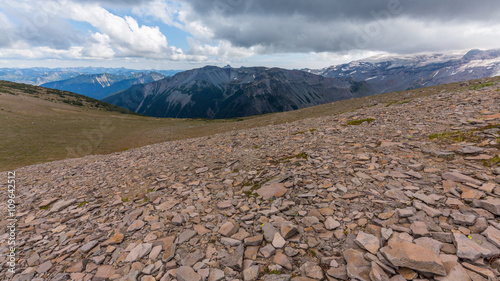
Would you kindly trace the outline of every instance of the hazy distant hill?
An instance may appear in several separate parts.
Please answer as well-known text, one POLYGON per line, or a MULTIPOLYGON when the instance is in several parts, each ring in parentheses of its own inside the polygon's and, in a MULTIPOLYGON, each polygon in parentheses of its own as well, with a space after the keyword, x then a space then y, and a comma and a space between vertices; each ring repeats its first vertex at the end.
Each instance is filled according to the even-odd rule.
POLYGON ((355 81, 366 81, 372 86, 376 93, 383 93, 425 87, 475 79, 491 77, 500 75, 500 49, 484 51, 478 50, 472 50, 468 52, 461 52, 446 54, 424 54, 397 56, 383 55, 360 60, 344 64, 333 66, 318 70, 314 70, 306 69, 305 71, 327 77, 347 78, 351 78, 355 81))
POLYGON ((156 72, 151 72, 149 73, 136 73, 129 75, 115 75, 107 73, 87 75, 81 75, 70 79, 42 84, 41 86, 49 88, 70 91, 97 99, 101 99, 113 93, 127 89, 133 85, 153 82, 165 78, 165 76, 156 72))
POLYGON ((136 86, 103 99, 105 101, 145 115, 160 117, 195 118, 231 118, 292 110, 370 94, 372 90, 364 83, 353 82, 347 79, 328 78, 301 71, 259 67, 238 68, 206 66, 202 68, 185 71, 159 81, 136 86))
POLYGON ((143 72, 157 72, 167 76, 171 76, 181 71, 179 70, 137 70, 122 68, 87 67, 52 68, 35 67, 33 68, 0 68, 0 80, 4 80, 14 82, 35 85, 41 85, 45 83, 69 79, 86 74, 98 74, 107 73, 120 76, 123 75, 128 76, 143 72))

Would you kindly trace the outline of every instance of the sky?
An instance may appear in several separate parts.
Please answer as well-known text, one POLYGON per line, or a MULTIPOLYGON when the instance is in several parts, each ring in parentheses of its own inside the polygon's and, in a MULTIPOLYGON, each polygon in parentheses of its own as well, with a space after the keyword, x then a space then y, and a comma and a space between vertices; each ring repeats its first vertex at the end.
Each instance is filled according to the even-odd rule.
POLYGON ((428 52, 437 53, 460 50, 500 48, 500 1, 496 0, 362 0, 183 0, 47 0, 43 1, 21 0, 0 0, 0 67, 69 67, 74 66, 123 67, 137 69, 190 69, 206 65, 257 66, 280 67, 291 69, 310 68, 321 68, 381 54, 407 54, 428 52))

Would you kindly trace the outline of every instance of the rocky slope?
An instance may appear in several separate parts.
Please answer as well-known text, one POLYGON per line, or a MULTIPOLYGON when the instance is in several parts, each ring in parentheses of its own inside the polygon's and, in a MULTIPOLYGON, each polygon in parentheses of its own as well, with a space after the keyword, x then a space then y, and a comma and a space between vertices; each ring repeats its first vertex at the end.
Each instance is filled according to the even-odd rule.
POLYGON ((162 74, 154 72, 148 73, 136 73, 128 75, 115 75, 107 73, 97 74, 88 74, 80 75, 76 77, 64 80, 46 83, 41 85, 43 87, 73 92, 93 98, 97 99, 101 99, 113 93, 121 91, 129 88, 133 85, 153 82, 164 78, 166 77, 162 74))
POLYGON ((345 79, 327 78, 299 71, 294 71, 276 68, 271 69, 262 67, 237 68, 208 66, 203 68, 182 72, 162 80, 147 84, 134 86, 102 100, 145 115, 158 117, 193 118, 227 118, 240 117, 292 110, 370 94, 371 90, 364 82, 358 83, 345 79))
MULTIPOLYGON (((15 274, 7 274, 6 256, 0 256, 2 280, 279 280, 359 280, 368 281, 391 280, 498 280, 500 265, 500 169, 499 165, 500 109, 500 87, 496 82, 468 87, 458 92, 443 92, 434 96, 411 99, 408 103, 375 105, 355 112, 221 134, 208 137, 169 142, 104 156, 93 156, 26 167, 16 170, 18 233, 16 239, 17 270, 15 274)), ((0 251, 7 252, 8 233, 1 236, 0 251)), ((6 228, 7 221, 1 220, 2 228, 6 228)), ((7 209, 5 199, 0 208, 7 209)))
POLYGON ((483 51, 479 50, 472 50, 468 52, 462 52, 446 54, 429 54, 398 56, 383 55, 317 70, 305 70, 326 77, 335 77, 340 78, 347 77, 351 78, 355 81, 365 81, 370 83, 376 93, 385 93, 438 85, 474 79, 478 79, 496 76, 500 75, 500 49, 483 51))

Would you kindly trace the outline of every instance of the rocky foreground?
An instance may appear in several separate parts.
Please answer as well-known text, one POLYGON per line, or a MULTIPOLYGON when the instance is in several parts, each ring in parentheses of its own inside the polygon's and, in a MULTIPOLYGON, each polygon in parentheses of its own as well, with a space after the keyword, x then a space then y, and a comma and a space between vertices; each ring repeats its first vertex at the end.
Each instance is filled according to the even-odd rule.
MULTIPOLYGON (((372 281, 437 280, 441 281, 500 280, 500 170, 499 166, 500 108, 500 92, 496 86, 476 90, 441 94, 404 103, 381 104, 344 114, 149 146, 112 155, 94 156, 21 168, 16 171, 18 204, 17 269, 15 274, 7 273, 7 257, 1 256, 0 280, 177 280, 181 281, 220 280, 355 280, 372 281)), ((0 240, 1 253, 8 253, 6 233, 0 240)))

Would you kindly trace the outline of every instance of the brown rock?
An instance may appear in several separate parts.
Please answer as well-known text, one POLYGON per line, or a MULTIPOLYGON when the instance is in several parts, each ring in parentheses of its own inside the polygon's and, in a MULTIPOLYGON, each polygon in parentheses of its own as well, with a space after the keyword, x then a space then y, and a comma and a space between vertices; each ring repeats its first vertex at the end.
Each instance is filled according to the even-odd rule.
POLYGON ((282 183, 271 183, 273 184, 264 185, 259 189, 255 192, 260 196, 262 196, 264 200, 267 200, 274 197, 280 197, 284 195, 288 190, 282 183))
POLYGON ((439 275, 447 275, 443 264, 439 257, 432 251, 423 247, 410 243, 394 243, 390 246, 382 248, 381 252, 389 262, 396 266, 410 268, 418 271, 432 273, 439 275))

